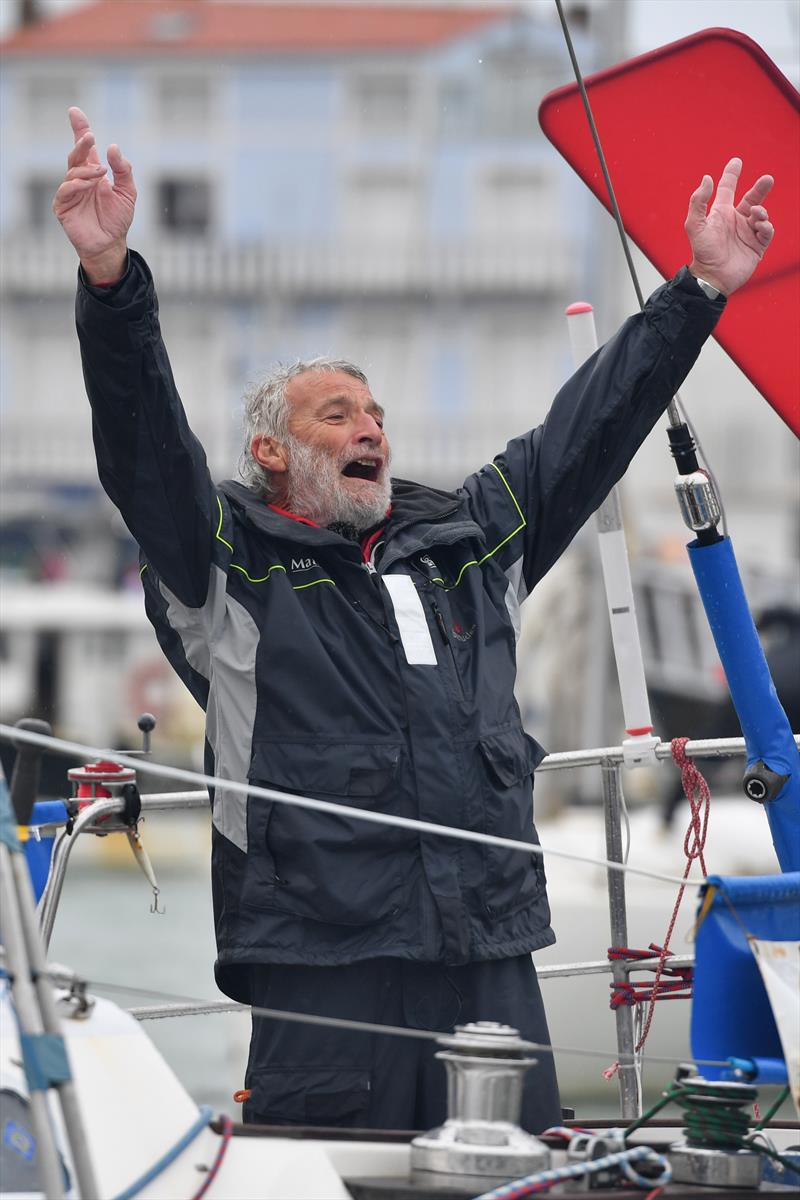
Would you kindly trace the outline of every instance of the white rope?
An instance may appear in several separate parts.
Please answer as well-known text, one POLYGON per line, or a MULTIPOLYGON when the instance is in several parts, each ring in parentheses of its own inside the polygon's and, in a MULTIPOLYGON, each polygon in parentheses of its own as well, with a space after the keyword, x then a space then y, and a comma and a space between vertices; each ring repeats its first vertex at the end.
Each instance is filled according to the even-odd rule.
POLYGON ((413 830, 421 833, 515 850, 531 855, 554 857, 601 867, 679 886, 702 887, 706 880, 689 880, 605 859, 534 845, 526 842, 420 820, 370 811, 309 797, 285 794, 273 789, 150 762, 112 750, 93 747, 6 725, 0 723, 0 738, 43 747, 59 754, 109 760, 140 772, 183 781, 200 782, 207 787, 220 788, 248 796, 256 796, 280 803, 371 823, 413 830))

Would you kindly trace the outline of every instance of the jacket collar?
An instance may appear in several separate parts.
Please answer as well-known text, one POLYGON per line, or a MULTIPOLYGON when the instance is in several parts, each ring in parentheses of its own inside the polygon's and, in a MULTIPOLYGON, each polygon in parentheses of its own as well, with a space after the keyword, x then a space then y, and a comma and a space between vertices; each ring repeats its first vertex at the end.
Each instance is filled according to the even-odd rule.
MULTIPOLYGON (((297 519, 271 507, 253 491, 237 481, 227 480, 220 484, 220 489, 239 510, 249 523, 271 536, 303 544, 315 545, 326 544, 353 544, 336 532, 297 519)), ((392 479, 392 511, 386 526, 387 540, 400 528, 421 523, 435 522, 454 515, 464 502, 460 495, 402 479, 392 479)))

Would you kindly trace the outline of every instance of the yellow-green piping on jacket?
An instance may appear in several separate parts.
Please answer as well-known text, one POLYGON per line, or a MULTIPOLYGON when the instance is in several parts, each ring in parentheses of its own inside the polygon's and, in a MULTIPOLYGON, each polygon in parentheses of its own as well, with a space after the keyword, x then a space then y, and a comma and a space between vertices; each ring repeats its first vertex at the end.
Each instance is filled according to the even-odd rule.
POLYGON ((443 585, 445 591, 453 590, 459 585, 466 570, 473 565, 480 566, 495 554, 515 536, 526 527, 527 521, 511 488, 500 470, 494 462, 489 464, 497 473, 509 494, 520 518, 520 524, 513 530, 496 546, 479 560, 471 560, 462 566, 454 583, 449 586, 444 586, 444 580, 439 577, 434 578, 432 582, 439 583, 443 585))

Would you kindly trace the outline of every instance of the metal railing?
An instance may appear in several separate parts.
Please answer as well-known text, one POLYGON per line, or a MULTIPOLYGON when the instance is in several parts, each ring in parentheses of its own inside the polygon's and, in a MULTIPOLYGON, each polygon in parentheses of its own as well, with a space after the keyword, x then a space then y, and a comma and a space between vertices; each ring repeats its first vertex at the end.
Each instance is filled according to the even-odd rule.
MULTIPOLYGON (((45 945, 49 944, 72 850, 79 834, 128 832, 129 826, 113 817, 124 810, 125 801, 120 797, 99 798, 79 811, 69 835, 64 829, 57 833, 48 880, 39 905, 41 931, 45 945)), ((539 766, 536 773, 598 765, 601 771, 607 859, 611 863, 623 865, 622 835, 623 815, 621 768, 624 758, 622 745, 548 755, 539 766)), ((640 1099, 634 1051, 634 1012, 628 1005, 615 1009, 621 1117, 628 1119, 638 1116, 640 1099)), ((659 959, 655 957, 634 962, 597 960, 546 966, 536 970, 540 980, 610 972, 615 982, 624 982, 629 972, 657 966, 659 959)), ((247 1008, 232 1001, 201 1001, 136 1007, 129 1011, 140 1020, 177 1016, 239 1011, 247 1008)), ((627 911, 624 870, 607 868, 607 877, 611 936, 614 945, 627 945, 627 911)), ((180 811, 208 806, 207 790, 143 794, 141 798, 141 813, 180 811)), ((747 749, 743 738, 689 741, 685 751, 690 758, 744 757, 747 749)), ((690 954, 666 958, 668 966, 686 966, 694 960, 690 954)), ((655 749, 656 759, 671 759, 671 743, 660 743, 655 749)))

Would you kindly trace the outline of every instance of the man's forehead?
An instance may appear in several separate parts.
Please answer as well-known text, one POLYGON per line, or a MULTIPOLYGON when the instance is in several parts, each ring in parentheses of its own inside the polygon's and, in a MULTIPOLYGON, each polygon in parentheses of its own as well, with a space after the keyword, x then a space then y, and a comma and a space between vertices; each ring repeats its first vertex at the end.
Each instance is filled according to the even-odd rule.
POLYGON ((286 389, 286 397, 292 407, 296 408, 311 405, 315 407, 340 397, 347 397, 369 404, 375 404, 368 385, 345 371, 332 371, 310 370, 292 378, 286 389))

